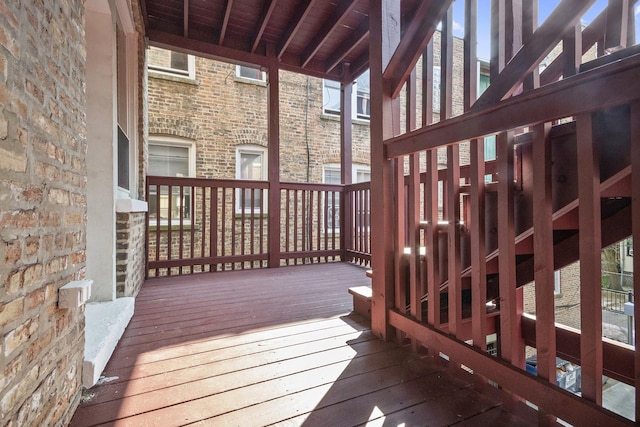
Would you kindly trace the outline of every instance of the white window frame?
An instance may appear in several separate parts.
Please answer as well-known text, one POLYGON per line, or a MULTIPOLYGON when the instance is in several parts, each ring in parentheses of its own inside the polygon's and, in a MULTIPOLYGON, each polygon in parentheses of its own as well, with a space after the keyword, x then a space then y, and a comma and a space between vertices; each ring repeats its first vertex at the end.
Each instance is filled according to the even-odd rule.
MULTIPOLYGON (((237 180, 249 180, 241 176, 241 162, 242 154, 257 154, 262 156, 263 167, 262 168, 262 176, 257 181, 268 181, 268 152, 266 147, 258 145, 241 145, 236 147, 236 168, 235 175, 237 180)), ((236 214, 244 213, 248 214, 252 213, 250 209, 244 209, 243 189, 238 189, 236 192, 236 203, 235 210, 236 214)), ((268 199, 266 191, 263 191, 262 207, 255 207, 260 209, 261 214, 267 213, 267 205, 268 199)))
MULTIPOLYGON (((196 163, 195 142, 193 141, 182 138, 169 136, 149 136, 149 145, 175 147, 182 148, 186 148, 188 153, 188 177, 195 177, 196 173, 196 163)), ((193 211, 188 218, 183 218, 183 225, 191 225, 193 218, 193 211)), ((172 217, 171 223, 172 227, 180 225, 180 217, 176 218, 172 217)), ((167 226, 169 222, 165 219, 160 219, 160 226, 167 226)), ((156 207, 154 203, 147 201, 149 204, 149 213, 156 207)), ((157 217, 155 221, 150 220, 150 226, 158 226, 157 217)), ((150 170, 148 175, 153 175, 150 170)), ((192 195, 187 195, 188 197, 192 197, 192 195)))
MULTIPOLYGON (((335 85, 337 84, 338 97, 341 97, 341 83, 333 80, 323 79, 323 114, 331 116, 339 116, 341 111, 341 103, 339 99, 339 102, 340 107, 336 110, 327 108, 329 92, 328 87, 335 91, 336 89, 335 85)), ((356 79, 353 83, 351 96, 352 112, 352 118, 355 120, 369 121, 370 119, 369 115, 362 114, 358 114, 357 108, 358 96, 358 84, 356 79)), ((368 99, 370 100, 370 90, 368 99)))
POLYGON ((137 37, 134 24, 129 13, 117 4, 117 27, 123 38, 116 42, 116 51, 117 61, 124 60, 124 64, 115 64, 120 68, 116 74, 118 81, 116 85, 118 112, 116 119, 115 133, 116 137, 115 145, 116 156, 118 156, 118 129, 119 127, 128 140, 128 188, 121 187, 118 183, 120 171, 119 159, 116 158, 116 193, 118 199, 129 199, 138 194, 138 174, 139 166, 137 160, 138 141, 136 131, 136 125, 138 121, 138 110, 137 106, 138 94, 137 79, 138 57, 130 53, 137 51, 137 37))
POLYGON ((236 65, 236 79, 244 81, 264 83, 266 83, 266 72, 265 72, 261 70, 260 71, 258 67, 253 67, 238 65, 236 65), (241 75, 241 72, 242 68, 255 69, 260 72, 261 78, 259 79, 254 78, 241 75))
MULTIPOLYGON (((153 64, 148 61, 148 70, 154 72, 164 75, 185 78, 192 80, 195 80, 195 58, 193 55, 187 54, 187 71, 170 67, 166 67, 158 65, 153 64)), ((164 50, 169 52, 173 52, 169 49, 162 49, 164 50)), ((163 48, 155 48, 157 49, 161 49, 163 48)))

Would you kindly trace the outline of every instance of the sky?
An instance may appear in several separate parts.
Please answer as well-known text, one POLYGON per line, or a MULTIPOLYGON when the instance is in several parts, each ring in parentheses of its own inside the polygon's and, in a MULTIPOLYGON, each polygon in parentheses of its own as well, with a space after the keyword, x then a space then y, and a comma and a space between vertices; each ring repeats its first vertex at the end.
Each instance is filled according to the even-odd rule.
MULTIPOLYGON (((478 57, 482 59, 490 59, 490 49, 489 45, 490 33, 489 27, 490 17, 490 0, 478 0, 478 57)), ((460 37, 464 36, 464 0, 457 0, 454 4, 454 35, 460 37)), ((583 24, 588 24, 607 6, 608 0, 596 0, 593 6, 583 15, 582 20, 583 24)), ((557 5, 559 4, 560 0, 539 0, 539 23, 543 22, 557 5)), ((636 20, 636 41, 640 33, 640 2, 634 8, 636 20)))

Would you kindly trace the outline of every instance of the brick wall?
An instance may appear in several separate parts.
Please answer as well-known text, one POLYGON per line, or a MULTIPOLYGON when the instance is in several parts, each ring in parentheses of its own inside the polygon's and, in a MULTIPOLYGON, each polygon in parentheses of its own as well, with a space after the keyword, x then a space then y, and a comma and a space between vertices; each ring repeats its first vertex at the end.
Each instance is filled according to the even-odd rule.
POLYGON ((145 276, 145 222, 146 218, 144 212, 132 212, 128 213, 117 213, 116 220, 116 281, 117 279, 116 291, 117 297, 125 297, 136 296, 140 290, 145 276))
POLYGON ((84 1, 70 0, 65 2, 1 2, 0 7, 0 176, 0 273, 2 288, 0 295, 0 425, 65 425, 78 404, 84 339, 84 309, 61 309, 57 307, 58 289, 67 282, 84 278, 85 258, 86 196, 85 79, 84 1))

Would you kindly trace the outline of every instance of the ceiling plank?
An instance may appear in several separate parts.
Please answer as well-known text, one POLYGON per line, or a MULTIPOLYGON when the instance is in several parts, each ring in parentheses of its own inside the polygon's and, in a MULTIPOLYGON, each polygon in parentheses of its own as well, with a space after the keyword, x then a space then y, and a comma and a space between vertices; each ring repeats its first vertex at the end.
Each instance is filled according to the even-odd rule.
POLYGON ((327 40, 332 32, 341 25, 344 20, 355 7, 358 0, 351 0, 347 2, 340 2, 332 17, 328 19, 319 31, 313 38, 309 45, 302 55, 302 67, 305 67, 327 40))
POLYGON ((299 8, 296 16, 292 20, 289 26, 285 31, 279 42, 276 54, 278 59, 281 59, 283 55, 296 35, 305 19, 306 19, 313 7, 319 0, 306 0, 304 7, 299 8))
MULTIPOLYGON (((328 72, 332 71, 337 66, 362 42, 369 37, 369 25, 368 20, 364 20, 354 32, 352 36, 341 44, 341 48, 325 61, 325 70, 328 72)), ((368 52, 367 55, 367 59, 366 63, 368 64, 368 52)))
POLYGON ((454 0, 434 0, 429 2, 425 1, 421 1, 416 9, 412 14, 413 18, 409 23, 397 48, 384 72, 384 79, 390 81, 390 87, 392 91, 392 97, 397 97, 404 83, 410 74, 427 44, 435 32, 438 24, 454 0))
POLYGON ((265 29, 274 10, 278 0, 270 0, 266 3, 259 20, 260 24, 258 29, 255 34, 253 44, 250 52, 254 54, 260 42, 265 29))
POLYGON ((637 85, 637 71, 640 66, 640 54, 580 74, 503 101, 480 110, 475 109, 458 117, 389 139, 385 143, 388 158, 392 158, 492 134, 504 130, 556 119, 569 115, 598 110, 628 102, 640 98, 640 85, 637 85))
POLYGON ((183 36, 185 37, 189 37, 189 0, 184 0, 184 4, 183 9, 184 13, 183 20, 183 36))
POLYGON ((218 41, 218 45, 223 45, 227 30, 230 16, 233 5, 233 0, 228 0, 226 5, 225 12, 223 20, 221 27, 220 34, 218 41))
POLYGON ((528 41, 516 54, 495 79, 493 79, 490 85, 473 106, 473 110, 482 108, 499 101, 510 95, 523 80, 555 46, 569 29, 579 23, 580 18, 591 6, 596 0, 563 0, 554 10, 528 41))

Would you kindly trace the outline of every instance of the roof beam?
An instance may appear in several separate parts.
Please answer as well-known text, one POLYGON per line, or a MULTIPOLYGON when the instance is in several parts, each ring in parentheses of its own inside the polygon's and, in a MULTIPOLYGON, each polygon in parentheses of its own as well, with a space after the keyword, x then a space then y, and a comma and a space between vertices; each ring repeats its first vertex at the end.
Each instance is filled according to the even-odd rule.
POLYGON ((563 0, 539 28, 535 32, 531 38, 516 54, 479 98, 473 108, 478 109, 501 100, 512 94, 515 89, 524 79, 556 45, 567 31, 579 23, 579 19, 591 6, 596 0, 563 0))
POLYGON ((629 102, 640 97, 640 85, 634 84, 637 80, 637 71, 640 66, 640 53, 633 56, 590 71, 584 72, 574 76, 506 100, 481 110, 475 109, 458 117, 389 139, 385 144, 389 158, 395 157, 488 135, 507 129, 515 128, 584 112, 597 110, 629 102))
POLYGON ((327 19, 327 20, 320 30, 314 37, 308 47, 304 52, 302 56, 302 67, 304 68, 313 57, 320 49, 327 40, 329 36, 336 28, 340 26, 346 17, 354 8, 357 2, 356 0, 350 0, 347 2, 340 2, 332 18, 327 19))
POLYGON ((404 83, 415 66, 424 49, 436 30, 438 24, 454 0, 434 0, 429 2, 425 1, 421 1, 416 9, 413 13, 413 19, 409 23, 405 32, 387 67, 384 71, 384 79, 389 81, 392 97, 397 97, 404 83))
POLYGON ((184 0, 183 13, 183 33, 184 37, 189 37, 189 0, 184 0))
MULTIPOLYGON (((355 48, 369 36, 369 29, 368 20, 364 20, 354 32, 352 36, 341 44, 342 48, 338 51, 325 62, 325 70, 328 72, 332 71, 335 67, 343 61, 345 57, 349 55, 355 48)), ((368 52, 366 56, 368 57, 368 52)), ((368 58, 366 62, 368 63, 368 58)))
POLYGON ((232 7, 233 5, 233 0, 228 0, 227 3, 223 20, 221 27, 219 39, 218 43, 219 45, 223 45, 226 32, 228 25, 232 7))
POLYGON ((280 40, 277 50, 276 54, 278 59, 280 59, 297 33, 306 17, 308 16, 313 7, 317 2, 319 0, 306 0, 306 4, 302 7, 298 9, 298 13, 292 21, 290 25, 286 30, 280 40))
POLYGON ((265 29, 278 1, 276 0, 270 0, 266 3, 259 20, 260 24, 258 29, 255 34, 253 44, 250 52, 254 54, 260 42, 265 29))

